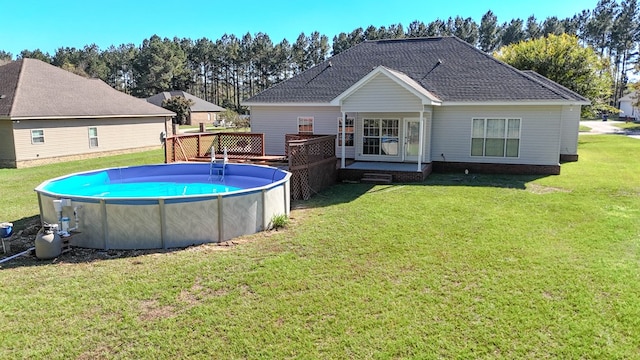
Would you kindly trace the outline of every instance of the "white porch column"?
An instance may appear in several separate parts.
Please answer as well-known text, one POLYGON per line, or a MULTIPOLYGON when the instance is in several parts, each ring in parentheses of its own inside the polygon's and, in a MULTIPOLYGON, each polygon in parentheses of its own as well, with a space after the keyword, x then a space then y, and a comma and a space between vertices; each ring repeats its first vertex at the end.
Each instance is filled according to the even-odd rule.
POLYGON ((424 132, 424 111, 422 110, 420 111, 419 124, 419 143, 418 160, 417 165, 418 163, 418 167, 417 171, 421 171, 422 160, 423 156, 424 132))
POLYGON ((345 145, 346 137, 345 133, 346 127, 346 122, 347 116, 346 112, 342 112, 341 141, 341 168, 345 168, 346 163, 345 159, 346 155, 345 145))

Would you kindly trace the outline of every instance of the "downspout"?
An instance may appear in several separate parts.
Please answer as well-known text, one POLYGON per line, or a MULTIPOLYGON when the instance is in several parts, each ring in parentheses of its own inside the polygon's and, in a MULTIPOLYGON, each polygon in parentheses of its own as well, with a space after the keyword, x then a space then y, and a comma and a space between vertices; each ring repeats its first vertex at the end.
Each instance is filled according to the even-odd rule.
POLYGON ((346 137, 345 133, 346 127, 347 116, 346 112, 342 111, 342 118, 343 118, 342 122, 341 145, 341 168, 345 168, 346 163, 345 158, 346 154, 345 145, 346 137))
POLYGON ((423 108, 420 112, 419 125, 419 143, 418 160, 417 165, 418 163, 418 167, 417 171, 422 171, 423 146, 424 138, 423 140, 424 134, 424 110, 423 108))

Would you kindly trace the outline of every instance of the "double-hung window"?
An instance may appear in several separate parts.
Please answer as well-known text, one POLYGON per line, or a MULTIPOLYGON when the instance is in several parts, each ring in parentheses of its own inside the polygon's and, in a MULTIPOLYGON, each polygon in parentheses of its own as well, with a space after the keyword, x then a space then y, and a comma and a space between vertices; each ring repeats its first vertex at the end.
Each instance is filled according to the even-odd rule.
POLYGON ((473 118, 472 123, 471 156, 502 157, 519 157, 520 133, 520 128, 521 120, 516 118, 473 118))
POLYGON ((365 155, 382 155, 397 156, 399 151, 398 147, 399 141, 399 119, 363 119, 363 140, 362 153, 365 155))
POLYGON ((298 134, 313 134, 313 127, 314 117, 298 117, 298 134))
POLYGON ((89 140, 89 144, 90 148, 94 148, 98 147, 98 137, 97 128, 95 127, 89 127, 88 132, 89 140))
POLYGON ((31 140, 32 144, 44 144, 45 141, 44 136, 44 130, 42 129, 33 129, 35 130, 31 130, 31 140))
MULTIPOLYGON (((345 146, 354 146, 354 119, 347 117, 345 123, 344 121, 345 127, 345 146)), ((342 146, 342 128, 343 118, 339 116, 338 121, 338 129, 337 134, 338 146, 342 146)))

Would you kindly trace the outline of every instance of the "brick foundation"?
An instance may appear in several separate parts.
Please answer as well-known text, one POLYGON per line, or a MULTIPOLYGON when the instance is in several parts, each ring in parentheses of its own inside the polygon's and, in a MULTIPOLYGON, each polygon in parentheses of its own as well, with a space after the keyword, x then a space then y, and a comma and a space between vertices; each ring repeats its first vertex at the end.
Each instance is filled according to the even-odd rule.
POLYGON ((561 154, 560 157, 560 161, 561 163, 570 162, 577 162, 578 160, 578 154, 561 154))
POLYGON ((433 171, 443 173, 459 172, 462 173, 466 170, 472 173, 503 174, 537 175, 560 175, 560 165, 538 165, 516 164, 475 163, 455 162, 433 162, 433 171))
POLYGON ((428 164, 424 168, 422 172, 415 171, 413 172, 397 171, 377 170, 355 169, 339 169, 338 177, 339 181, 359 181, 365 173, 380 173, 392 175, 392 181, 396 183, 400 183, 421 182, 425 180, 428 175, 432 172, 432 164, 428 164))

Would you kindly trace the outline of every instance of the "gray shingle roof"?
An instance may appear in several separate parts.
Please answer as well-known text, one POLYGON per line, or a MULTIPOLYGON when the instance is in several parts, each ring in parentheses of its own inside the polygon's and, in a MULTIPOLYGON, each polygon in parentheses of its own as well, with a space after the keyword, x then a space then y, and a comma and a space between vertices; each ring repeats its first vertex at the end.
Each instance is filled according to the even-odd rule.
POLYGON ((365 41, 292 78, 275 85, 244 102, 248 105, 252 103, 328 103, 370 72, 380 65, 403 73, 444 102, 559 101, 587 101, 583 97, 548 80, 542 81, 499 61, 455 37, 435 37, 393 40, 365 41))
POLYGON ((526 70, 522 71, 525 75, 532 77, 535 80, 551 88, 551 89, 568 97, 576 97, 585 101, 589 102, 590 100, 557 83, 543 76, 532 70, 526 70))
POLYGON ((168 91, 162 92, 147 98, 147 101, 158 106, 162 106, 162 102, 166 99, 176 96, 180 96, 184 97, 193 101, 195 103, 191 107, 191 112, 221 112, 225 111, 225 109, 217 105, 197 97, 187 92, 174 90, 175 91, 168 91))
POLYGON ((99 79, 88 79, 36 59, 25 58, 21 60, 0 66, 0 117, 50 118, 61 117, 119 117, 174 116, 172 112, 116 90, 99 79))

